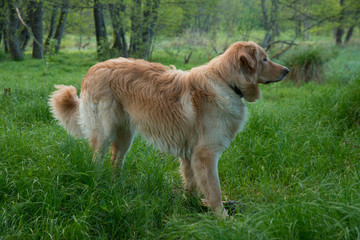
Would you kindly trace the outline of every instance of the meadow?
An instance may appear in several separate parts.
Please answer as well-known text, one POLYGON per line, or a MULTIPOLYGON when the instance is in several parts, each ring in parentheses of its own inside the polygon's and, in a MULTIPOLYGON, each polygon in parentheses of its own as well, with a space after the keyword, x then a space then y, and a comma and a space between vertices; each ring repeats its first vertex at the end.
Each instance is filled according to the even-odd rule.
MULTIPOLYGON (((54 84, 71 84, 79 89, 81 80, 90 66, 97 62, 95 51, 65 51, 42 60, 33 60, 28 53, 23 62, 16 62, 1 56, 0 69, 0 239, 218 239, 360 239, 360 130, 360 106, 359 45, 354 44, 343 47, 326 47, 329 58, 326 64, 323 83, 311 82, 299 86, 288 80, 271 85, 262 86, 262 100, 248 105, 249 119, 243 130, 222 155, 219 164, 219 173, 224 200, 234 200, 242 202, 233 219, 221 220, 201 206, 199 197, 191 197, 184 192, 176 158, 160 152, 137 137, 126 159, 123 171, 118 175, 112 174, 108 155, 104 164, 91 163, 92 154, 86 141, 69 136, 51 116, 47 102, 54 84)), ((206 53, 202 54, 195 53, 189 64, 184 64, 183 57, 154 51, 153 60, 185 70, 208 61, 206 53)))

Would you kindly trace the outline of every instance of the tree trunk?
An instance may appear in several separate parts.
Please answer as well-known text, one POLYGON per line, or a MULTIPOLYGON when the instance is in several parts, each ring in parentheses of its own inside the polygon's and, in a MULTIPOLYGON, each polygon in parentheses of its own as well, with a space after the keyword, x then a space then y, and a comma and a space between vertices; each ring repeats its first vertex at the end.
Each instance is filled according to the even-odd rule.
POLYGON ((301 20, 301 16, 299 14, 295 13, 294 19, 295 27, 295 36, 299 36, 301 33, 301 25, 302 27, 301 20))
POLYGON ((271 32, 271 28, 267 11, 266 6, 265 0, 261 0, 261 4, 263 16, 263 20, 265 31, 266 29, 266 34, 263 41, 261 45, 264 48, 266 48, 269 44, 272 39, 271 32))
POLYGON ((12 0, 8 2, 9 18, 7 32, 8 43, 9 45, 11 55, 14 60, 23 60, 24 58, 20 48, 20 45, 19 40, 17 35, 18 29, 18 25, 19 25, 17 16, 16 9, 14 9, 18 7, 18 1, 16 0, 12 0))
POLYGON ((29 27, 31 27, 32 9, 35 7, 32 5, 32 1, 29 1, 26 6, 27 9, 26 14, 24 21, 27 26, 24 26, 22 25, 19 39, 21 47, 21 50, 24 51, 27 45, 30 40, 30 34, 27 27, 29 27))
POLYGON ((271 18, 270 20, 271 26, 272 36, 274 37, 279 36, 279 29, 278 20, 278 16, 279 0, 272 0, 271 18))
POLYGON ((304 24, 304 29, 303 36, 304 40, 308 40, 309 38, 309 31, 307 30, 308 26, 308 23, 306 19, 304 19, 303 26, 304 24))
POLYGON ((144 9, 142 14, 143 18, 142 25, 142 39, 141 43, 143 50, 142 55, 145 55, 146 50, 145 49, 146 47, 149 43, 151 31, 150 22, 152 20, 150 20, 152 12, 152 0, 146 0, 145 8, 144 9))
MULTIPOLYGON (((350 40, 353 34, 354 29, 356 26, 356 24, 352 24, 354 25, 351 25, 347 32, 346 37, 344 43, 345 41, 345 44, 349 43, 350 40)), ((355 16, 353 20, 356 23, 358 23, 358 21, 360 14, 360 8, 357 8, 355 12, 354 11, 354 16, 355 16)))
POLYGON ((56 40, 55 51, 56 52, 58 52, 60 47, 62 37, 65 27, 66 20, 68 12, 69 4, 69 0, 63 0, 61 10, 58 24, 55 32, 54 39, 56 40))
POLYGON ((54 37, 56 26, 56 20, 58 7, 55 4, 52 10, 51 18, 50 23, 50 27, 48 35, 44 44, 44 49, 47 53, 49 50, 50 40, 54 37))
POLYGON ((127 57, 128 57, 128 52, 126 40, 125 35, 125 31, 123 22, 125 11, 125 5, 122 0, 121 0, 114 4, 109 4, 109 8, 112 22, 114 38, 113 48, 117 49, 122 56, 127 57))
MULTIPOLYGON (((21 50, 24 51, 28 44, 30 39, 30 35, 28 29, 24 26, 23 26, 21 31, 20 34, 20 40, 21 50)), ((26 23, 26 19, 25 22, 30 28, 31 24, 27 22, 26 23)))
POLYGON ((1 47, 1 42, 4 30, 4 22, 0 21, 0 45, 1 47))
POLYGON ((0 45, 1 47, 1 42, 5 26, 5 11, 6 13, 5 4, 5 0, 0 0, 0 45))
POLYGON ((340 0, 340 6, 342 9, 340 13, 339 20, 339 24, 335 31, 335 38, 337 46, 342 44, 342 37, 344 33, 343 25, 344 15, 344 10, 343 8, 345 0, 340 0))
MULTIPOLYGON (((83 27, 84 28, 82 24, 80 24, 79 27, 79 39, 78 50, 80 51, 83 46, 82 44, 83 34, 83 29, 84 31, 83 27)), ((80 21, 82 21, 83 9, 80 9, 79 14, 80 21)))
POLYGON ((133 4, 130 19, 131 17, 131 35, 130 40, 129 55, 133 56, 137 56, 139 49, 140 51, 140 45, 142 37, 141 20, 141 0, 133 0, 133 4))
POLYGON ((142 25, 143 25, 142 36, 142 57, 146 58, 146 59, 150 57, 150 50, 153 40, 155 32, 155 28, 158 15, 158 10, 160 2, 159 0, 147 0, 146 7, 143 13, 143 17, 144 21, 142 25))
POLYGON ((342 37, 344 33, 344 31, 342 27, 340 26, 338 26, 335 31, 335 35, 336 43, 337 45, 341 45, 342 43, 342 37))
POLYGON ((30 1, 31 7, 32 5, 31 11, 32 15, 31 20, 31 28, 33 35, 34 38, 33 45, 32 57, 35 58, 42 59, 43 55, 43 16, 42 3, 43 2, 34 0, 35 1, 30 1))
POLYGON ((102 8, 98 0, 94 0, 94 13, 95 29, 96 33, 97 49, 98 57, 103 60, 106 56, 108 51, 107 46, 107 36, 105 23, 103 14, 102 13, 102 8))
POLYGON ((344 43, 347 44, 350 40, 353 34, 353 31, 355 27, 355 25, 354 25, 349 28, 347 33, 346 36, 344 43))
POLYGON ((266 0, 261 0, 261 4, 263 15, 264 29, 265 27, 266 33, 263 42, 261 45, 262 47, 267 49, 267 50, 271 47, 273 40, 274 42, 275 37, 279 35, 278 15, 279 1, 280 0, 272 0, 271 3, 271 11, 270 20, 269 18, 267 9, 266 4, 266 0))
POLYGON ((7 34, 7 30, 5 26, 4 33, 4 41, 3 39, 4 45, 4 51, 5 53, 9 53, 10 50, 9 49, 8 39, 7 34))
MULTIPOLYGON (((309 33, 308 28, 309 22, 307 16, 307 14, 303 14, 303 18, 302 16, 303 22, 303 29, 304 27, 303 36, 304 40, 308 40, 309 38, 309 33)), ((306 11, 308 3, 305 0, 302 7, 303 8, 303 12, 306 13, 306 11)))

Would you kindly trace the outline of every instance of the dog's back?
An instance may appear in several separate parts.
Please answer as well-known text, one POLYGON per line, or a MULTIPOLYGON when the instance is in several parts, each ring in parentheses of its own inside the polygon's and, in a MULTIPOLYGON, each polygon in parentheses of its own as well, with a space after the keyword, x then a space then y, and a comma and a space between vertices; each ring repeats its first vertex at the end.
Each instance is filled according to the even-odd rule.
POLYGON ((92 67, 82 81, 79 121, 84 134, 88 138, 95 149, 101 140, 92 140, 98 138, 102 139, 109 135, 111 140, 119 129, 127 129, 131 132, 137 131, 150 143, 155 145, 162 151, 179 156, 189 155, 198 130, 195 107, 201 103, 193 101, 199 98, 199 91, 192 91, 192 87, 189 83, 189 73, 169 68, 157 63, 152 63, 142 60, 131 60, 120 58, 99 63, 92 67))

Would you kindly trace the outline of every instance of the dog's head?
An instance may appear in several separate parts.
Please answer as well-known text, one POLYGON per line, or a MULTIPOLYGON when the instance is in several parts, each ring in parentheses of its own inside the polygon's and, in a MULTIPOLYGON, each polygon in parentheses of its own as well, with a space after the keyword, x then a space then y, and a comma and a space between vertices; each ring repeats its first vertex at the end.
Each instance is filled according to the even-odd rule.
POLYGON ((276 82, 283 80, 288 73, 289 69, 273 62, 268 59, 266 53, 260 46, 253 42, 236 42, 230 46, 223 56, 227 59, 227 63, 235 70, 236 77, 229 79, 231 79, 229 84, 240 89, 246 101, 253 102, 260 97, 260 91, 257 84, 266 84, 276 82))

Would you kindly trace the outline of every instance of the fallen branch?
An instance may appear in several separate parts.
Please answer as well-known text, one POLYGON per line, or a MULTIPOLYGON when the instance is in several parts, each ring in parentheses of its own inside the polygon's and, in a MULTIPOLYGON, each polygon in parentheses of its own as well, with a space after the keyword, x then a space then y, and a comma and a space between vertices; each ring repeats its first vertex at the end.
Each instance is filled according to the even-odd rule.
POLYGON ((188 56, 184 56, 184 63, 187 64, 188 64, 190 59, 193 52, 191 51, 188 56))
POLYGON ((20 21, 28 31, 30 35, 30 38, 32 35, 34 42, 40 46, 43 66, 46 74, 45 77, 45 81, 46 81, 49 74, 48 70, 46 66, 44 58, 43 45, 33 36, 33 32, 31 30, 23 20, 20 13, 19 8, 15 6, 15 7, 17 14, 18 18, 20 21))
POLYGON ((272 56, 273 59, 275 59, 279 57, 291 48, 293 45, 289 45, 284 49, 283 49, 279 52, 273 55, 272 56))
MULTIPOLYGON (((42 50, 43 51, 42 47, 42 44, 34 37, 33 36, 33 32, 32 34, 31 28, 29 28, 25 22, 24 22, 22 18, 18 7, 15 7, 17 14, 18 18, 23 25, 28 31, 30 34, 31 37, 32 35, 34 42, 35 40, 35 43, 39 45, 41 48, 41 52, 42 50)), ((41 54, 42 56, 43 54, 43 52, 41 54)))
POLYGON ((271 42, 267 45, 265 50, 267 51, 273 46, 271 45, 279 44, 279 43, 288 45, 292 47, 293 46, 298 45, 295 42, 296 38, 292 39, 294 40, 288 41, 279 40, 271 42))
POLYGON ((293 40, 289 41, 283 40, 279 40, 271 42, 267 45, 265 50, 268 51, 273 45, 278 44, 285 44, 288 46, 286 47, 278 52, 278 53, 272 55, 271 57, 274 59, 279 57, 287 51, 291 49, 294 46, 299 45, 295 43, 296 37, 293 40))

